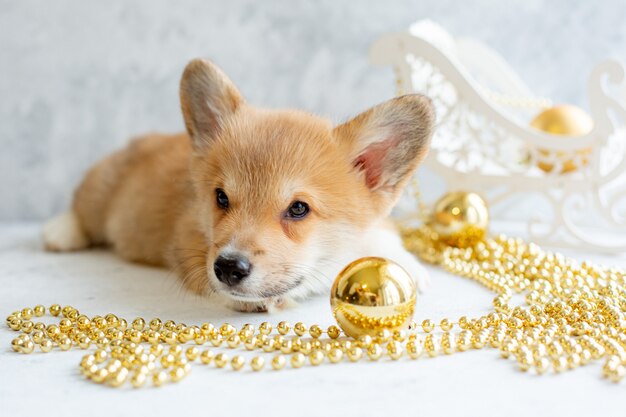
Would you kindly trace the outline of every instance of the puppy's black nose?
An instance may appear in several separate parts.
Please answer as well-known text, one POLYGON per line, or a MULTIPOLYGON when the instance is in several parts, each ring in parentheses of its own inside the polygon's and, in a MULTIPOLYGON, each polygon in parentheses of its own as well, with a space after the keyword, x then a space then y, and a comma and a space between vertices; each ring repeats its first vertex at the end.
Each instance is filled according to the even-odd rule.
POLYGON ((230 286, 238 285, 242 280, 251 274, 252 266, 247 258, 238 255, 228 256, 220 255, 216 260, 214 264, 214 271, 218 280, 230 286))

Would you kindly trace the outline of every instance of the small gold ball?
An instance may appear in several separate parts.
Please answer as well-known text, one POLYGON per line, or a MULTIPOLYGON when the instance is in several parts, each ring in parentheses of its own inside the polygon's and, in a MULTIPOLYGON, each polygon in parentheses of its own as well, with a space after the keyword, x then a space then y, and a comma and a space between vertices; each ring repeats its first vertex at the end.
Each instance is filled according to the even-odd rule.
MULTIPOLYGON (((214 324, 206 322, 200 326, 200 331, 204 336, 208 336, 214 332, 215 330, 214 324)), ((165 324, 162 326, 165 327, 165 324)))
POLYGON ((336 339, 340 336, 341 332, 341 329, 338 327, 334 325, 332 325, 328 327, 327 332, 328 336, 332 339, 336 339))
POLYGON ((106 367, 107 371, 111 374, 113 374, 120 370, 120 369, 123 365, 121 361, 116 359, 109 362, 106 367))
POLYGON ((279 322, 276 328, 279 334, 284 335, 288 334, 288 333, 290 329, 290 325, 289 323, 285 321, 280 321, 282 322, 279 322))
POLYGON ((159 318, 153 318, 149 323, 149 328, 154 331, 160 331, 162 327, 163 323, 162 322, 159 318))
POLYGON ((277 355, 272 358, 271 365, 274 370, 280 370, 284 368, 286 363, 286 361, 283 355, 277 355))
POLYGON ((448 331, 452 329, 453 328, 453 324, 446 318, 445 318, 440 321, 440 328, 444 331, 448 331))
POLYGON ((106 314, 104 317, 105 323, 106 321, 107 326, 112 327, 117 327, 117 326, 119 323, 119 319, 116 315, 112 314, 106 314))
POLYGON ((145 321, 143 318, 139 317, 137 318, 135 318, 132 323, 132 328, 135 330, 140 331, 144 329, 145 325, 145 321))
POLYGON ((9 325, 12 330, 16 331, 20 330, 22 324, 22 320, 16 317, 14 317, 10 322, 10 324, 9 325))
POLYGON ((311 365, 316 366, 320 365, 322 362, 324 358, 324 354, 320 351, 319 350, 315 350, 309 354, 309 360, 311 364, 311 365))
POLYGON ((160 361, 161 364, 163 368, 167 368, 172 366, 176 361, 176 357, 170 353, 170 354, 165 355, 161 356, 160 361))
POLYGON ((156 356, 160 356, 164 351, 164 346, 161 344, 155 344, 151 346, 150 345, 149 352, 155 355, 156 356))
POLYGON ((57 316, 61 313, 61 306, 58 304, 54 304, 50 306, 49 311, 51 315, 56 317, 57 316))
POLYGON ((217 334, 212 335, 209 340, 214 347, 218 347, 222 344, 223 340, 223 337, 220 335, 222 334, 217 333, 217 334))
POLYGON ((327 356, 328 356, 330 362, 333 363, 337 363, 341 361, 343 357, 343 352, 341 349, 337 348, 332 348, 334 349, 331 349, 327 356))
POLYGON ((21 329, 23 333, 28 334, 29 334, 33 331, 34 327, 34 323, 30 321, 23 321, 21 325, 21 329))
POLYGON ((174 345, 174 344, 178 343, 178 338, 177 334, 170 330, 166 330, 163 334, 163 338, 164 342, 170 345, 174 345))
POLYGON ((19 331, 21 327, 22 323, 22 320, 20 319, 21 313, 17 312, 18 313, 13 314, 7 318, 7 324, 11 329, 15 331, 19 331))
POLYGON ((165 371, 159 371, 155 373, 154 373, 152 377, 152 382, 154 386, 159 387, 166 383, 167 379, 167 375, 165 371))
POLYGON ((424 332, 429 333, 433 331, 435 327, 435 325, 433 321, 429 319, 424 319, 421 325, 421 326, 424 332))
MULTIPOLYGON (((337 277, 331 289, 331 306, 335 317, 339 325, 347 335, 356 338, 365 335, 375 336, 381 330, 394 330, 407 328, 412 319, 416 296, 415 281, 403 268, 394 262, 383 258, 367 257, 354 261, 341 271, 337 277)), ((340 335, 336 332, 331 332, 329 327, 328 337, 334 338, 340 335)))
POLYGON ((379 360, 382 357, 383 351, 380 345, 376 343, 372 343, 367 349, 367 354, 370 360, 375 361, 379 360))
POLYGON ((309 334, 312 335, 310 336, 316 339, 320 337, 323 333, 323 331, 319 325, 315 324, 311 326, 309 330, 309 334))
POLYGON ((203 334, 201 333, 197 333, 194 338, 194 342, 198 345, 202 345, 207 342, 207 337, 203 334))
POLYGON ((29 354, 33 352, 34 351, 35 345, 31 340, 27 340, 29 341, 24 342, 21 348, 20 352, 25 354, 29 354))
POLYGON ((262 322, 259 326, 259 333, 261 334, 268 335, 270 334, 272 330, 272 326, 270 323, 266 322, 262 322))
POLYGON ((423 351, 421 344, 415 341, 411 341, 407 342, 406 347, 407 353, 411 359, 418 359, 421 355, 423 351))
POLYGON ((221 327, 220 325, 219 334, 223 337, 227 337, 231 335, 236 333, 236 329, 235 327, 228 323, 224 323, 221 327))
POLYGON ((367 348, 373 341, 372 337, 369 335, 361 335, 363 336, 359 336, 359 338, 357 340, 359 344, 362 348, 367 348))
POLYGON ((141 372, 136 372, 131 378, 130 383, 131 381, 131 385, 135 388, 139 388, 146 384, 145 383, 147 378, 146 374, 141 372))
POLYGON ((298 336, 302 336, 306 333, 307 329, 305 325, 301 322, 299 322, 295 324, 294 329, 294 333, 298 336))
POLYGON ((217 368, 223 368, 228 363, 228 359, 229 359, 227 355, 223 353, 220 353, 215 356, 213 360, 217 368))
POLYGON ((61 337, 63 338, 59 339, 58 344, 60 349, 65 351, 69 350, 72 346, 72 342, 70 338, 68 337, 61 337))
POLYGON ((391 332, 387 329, 383 329, 376 333, 375 341, 378 343, 384 343, 390 340, 391 336, 392 336, 391 332))
POLYGON ((26 320, 30 320, 33 317, 34 313, 33 309, 29 308, 23 308, 21 312, 21 317, 26 320))
POLYGON ((109 376, 109 373, 107 369, 103 368, 99 368, 96 372, 92 374, 92 380, 97 383, 104 383, 109 376))
POLYGON ((83 368, 83 373, 86 377, 91 378, 97 373, 99 369, 97 365, 95 364, 90 364, 92 365, 88 365, 83 368))
POLYGON ((45 307, 42 305, 36 305, 33 310, 34 314, 36 317, 40 317, 44 316, 45 312, 45 307))
POLYGON ((60 320, 59 325, 61 332, 67 332, 73 325, 72 321, 71 320, 67 318, 64 318, 60 320))
POLYGON ((42 340, 39 346, 42 352, 47 353, 51 351, 53 347, 53 342, 47 339, 46 340, 42 340))
POLYGON ((12 340, 11 344, 13 351, 17 352, 21 352, 21 348, 22 349, 24 344, 24 340, 20 338, 16 338, 12 340))
POLYGON ((262 370, 264 366, 265 362, 264 358, 260 356, 256 356, 250 361, 250 365, 253 371, 257 372, 262 370))
POLYGON ((256 348, 257 344, 257 338, 254 336, 252 336, 244 341, 244 346, 246 350, 253 350, 256 348))
POLYGON ((469 192, 449 192, 443 196, 436 202, 430 219, 428 223, 430 227, 437 235, 439 240, 451 246, 462 248, 470 247, 483 240, 487 232, 489 217, 489 212, 486 203, 478 194, 469 192))
POLYGON ((338 347, 344 352, 348 352, 347 351, 352 348, 353 344, 355 345, 357 344, 353 341, 349 340, 344 340, 340 342, 338 347))
POLYGON ((287 354, 292 353, 293 349, 293 344, 291 340, 284 340, 281 344, 279 348, 280 350, 283 354, 287 354))
POLYGON ((183 352, 183 350, 182 346, 178 345, 173 345, 175 346, 171 346, 168 352, 176 357, 178 357, 182 356, 183 352))
POLYGON ((431 357, 437 356, 438 352, 437 347, 435 343, 433 334, 427 334, 424 340, 424 348, 427 354, 431 357))
POLYGON ((102 349, 97 349, 93 354, 95 358, 96 363, 103 363, 106 359, 108 356, 108 352, 102 349))
POLYGON ((535 361, 535 368, 538 374, 543 374, 548 370, 550 365, 550 361, 546 358, 544 357, 535 361))
POLYGON ((233 358, 231 362, 231 367, 236 371, 242 369, 245 364, 245 360, 242 356, 238 355, 234 357, 233 358))
POLYGON ((261 347, 262 347, 263 351, 267 352, 271 352, 275 350, 276 342, 272 339, 266 338, 268 339, 264 340, 261 347))
POLYGON ((214 360, 215 356, 214 352, 210 350, 204 350, 200 355, 200 359, 201 363, 207 365, 211 363, 214 360))
POLYGON ((407 332, 404 330, 395 330, 392 335, 393 340, 400 342, 404 342, 406 340, 407 336, 407 332))
POLYGON ((363 350, 359 347, 352 347, 347 351, 347 355, 350 361, 355 362, 359 361, 363 356, 363 350))
POLYGON ((622 365, 618 365, 615 370, 610 373, 609 377, 612 382, 618 383, 623 380, 626 375, 626 367, 622 365))
POLYGON ((194 339, 196 335, 196 331, 194 327, 186 327, 180 332, 179 333, 179 340, 183 343, 190 342, 188 341, 194 340, 194 339))
POLYGON ((128 369, 124 368, 120 368, 116 373, 113 373, 109 372, 109 377, 107 381, 110 386, 115 387, 119 387, 123 385, 126 381, 129 372, 128 369))
POLYGON ((87 349, 89 348, 91 344, 91 340, 90 338, 86 336, 83 336, 78 339, 78 344, 81 349, 87 349))
POLYGON ((402 346, 399 341, 398 343, 397 341, 392 341, 387 344, 387 353, 389 357, 393 360, 397 360, 401 358, 403 354, 403 350, 402 346))
POLYGON ((233 349, 237 347, 240 343, 241 341, 238 335, 237 334, 233 334, 229 336, 228 337, 226 341, 226 342, 229 348, 233 349))
POLYGON ((190 347, 186 350, 185 354, 186 358, 190 361, 195 361, 198 357, 200 353, 198 348, 194 347, 190 347))
POLYGON ((303 366, 305 362, 305 357, 302 353, 298 352, 292 355, 290 360, 292 368, 299 368, 303 366))

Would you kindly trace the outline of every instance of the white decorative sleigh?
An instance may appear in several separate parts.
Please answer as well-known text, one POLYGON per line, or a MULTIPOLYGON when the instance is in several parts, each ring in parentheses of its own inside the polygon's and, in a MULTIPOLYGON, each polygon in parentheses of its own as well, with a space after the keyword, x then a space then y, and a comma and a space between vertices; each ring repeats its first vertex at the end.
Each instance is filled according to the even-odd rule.
POLYGON ((535 112, 550 105, 545 99, 536 99, 511 68, 493 51, 476 41, 461 38, 454 39, 440 27, 430 21, 421 21, 412 26, 410 31, 385 35, 375 42, 371 49, 370 60, 376 65, 392 65, 396 72, 398 93, 419 92, 432 98, 437 112, 437 126, 430 153, 424 164, 444 179, 447 189, 473 191, 483 194, 493 208, 492 217, 498 218, 511 211, 511 205, 533 201, 531 209, 522 213, 527 219, 529 237, 535 242, 551 246, 584 248, 613 253, 626 251, 626 110, 624 100, 625 73, 623 65, 615 61, 603 61, 593 69, 588 82, 588 99, 593 126, 587 134, 580 136, 565 136, 546 133, 529 125, 529 109, 535 112))

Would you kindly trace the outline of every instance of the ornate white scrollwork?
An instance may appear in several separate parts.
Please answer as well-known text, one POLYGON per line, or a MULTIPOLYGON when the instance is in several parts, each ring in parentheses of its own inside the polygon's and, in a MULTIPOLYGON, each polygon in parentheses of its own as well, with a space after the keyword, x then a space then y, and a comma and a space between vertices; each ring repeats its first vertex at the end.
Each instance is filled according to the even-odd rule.
MULTIPOLYGON (((537 242, 553 246, 585 248, 609 252, 626 252, 626 128, 626 111, 623 94, 625 85, 625 68, 617 61, 605 61, 596 66, 589 77, 588 93, 593 129, 584 136, 557 136, 530 127, 524 103, 543 103, 541 99, 531 98, 529 91, 506 64, 492 51, 468 40, 455 41, 445 32, 439 41, 419 36, 415 31, 384 35, 372 47, 370 57, 373 64, 393 66, 396 72, 398 92, 419 92, 432 98, 437 112, 437 127, 426 165, 444 179, 448 189, 460 189, 483 192, 492 207, 525 194, 537 196, 550 207, 549 212, 534 211, 526 218, 530 238, 537 242), (514 111, 494 98, 496 94, 477 82, 465 65, 471 59, 479 68, 508 94, 527 97, 518 100, 520 111, 514 111), (480 56, 467 57, 453 51, 461 43, 480 56), (548 172, 539 165, 552 167, 548 172)), ((492 215, 498 219, 498 210, 492 210, 492 215)))

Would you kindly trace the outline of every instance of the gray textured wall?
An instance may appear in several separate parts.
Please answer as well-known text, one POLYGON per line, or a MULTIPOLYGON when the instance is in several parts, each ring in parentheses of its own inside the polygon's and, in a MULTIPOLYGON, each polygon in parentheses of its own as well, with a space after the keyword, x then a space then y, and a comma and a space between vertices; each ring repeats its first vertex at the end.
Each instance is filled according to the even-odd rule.
POLYGON ((142 1, 114 0, 0 0, 0 220, 41 219, 65 208, 73 188, 89 164, 125 142, 129 136, 150 130, 175 131, 182 129, 177 92, 178 78, 187 60, 199 56, 210 57, 225 69, 252 103, 274 107, 300 107, 341 120, 393 94, 391 70, 371 67, 367 61, 368 46, 382 33, 402 30, 415 20, 429 17, 456 34, 476 37, 497 49, 538 93, 560 101, 585 105, 584 82, 593 63, 608 56, 626 60, 626 1, 601 1, 533 0, 486 1, 330 1, 191 0, 185 1, 148 0, 142 1))

